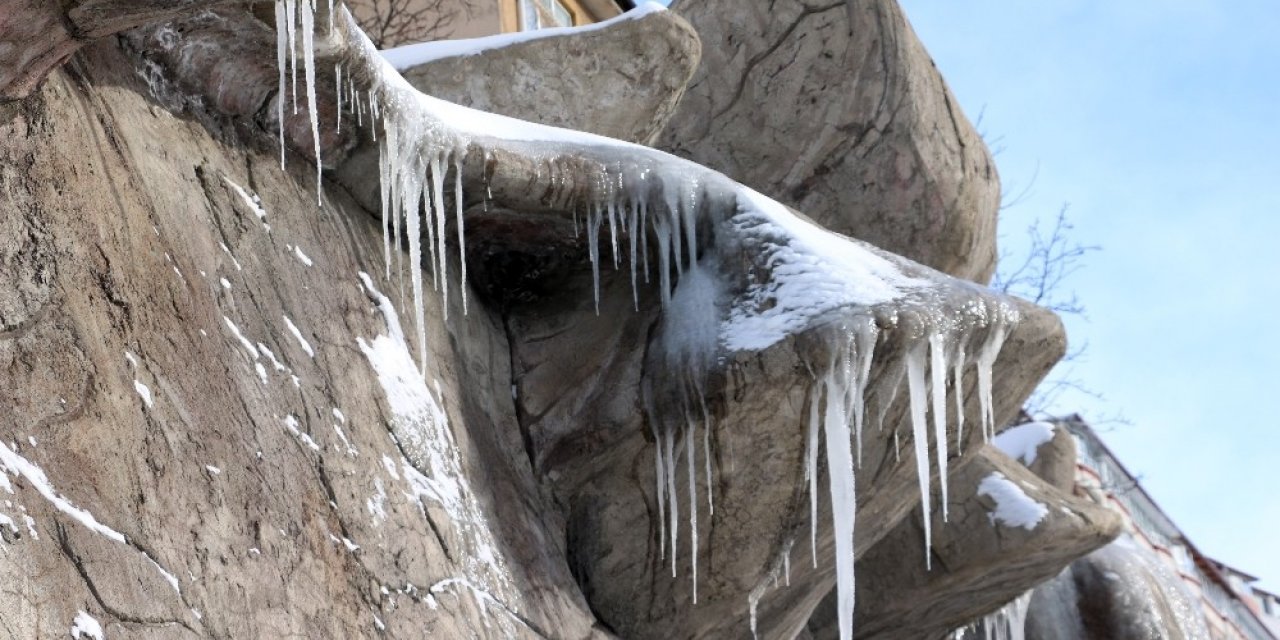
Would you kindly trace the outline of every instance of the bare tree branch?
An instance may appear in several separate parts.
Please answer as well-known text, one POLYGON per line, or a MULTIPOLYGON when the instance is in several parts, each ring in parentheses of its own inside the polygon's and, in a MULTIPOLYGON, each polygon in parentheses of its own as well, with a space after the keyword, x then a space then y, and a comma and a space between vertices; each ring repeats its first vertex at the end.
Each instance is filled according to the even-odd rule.
MULTIPOLYGON (((1063 205, 1049 227, 1045 229, 1038 218, 1027 229, 1029 245, 1024 254, 1016 261, 1010 253, 1002 252, 992 288, 1027 299, 1061 315, 1086 317, 1085 308, 1075 291, 1066 288, 1068 279, 1082 268, 1087 255, 1098 250, 1100 246, 1080 244, 1071 236, 1074 228, 1068 217, 1069 206, 1063 205)), ((1025 403, 1024 412, 1039 417, 1046 417, 1064 393, 1073 392, 1104 403, 1105 397, 1074 375, 1074 365, 1084 360, 1089 346, 1087 342, 1067 352, 1057 368, 1059 373, 1045 380, 1025 403)), ((1094 424, 1128 424, 1128 420, 1121 415, 1091 419, 1094 424)))
POLYGON ((361 27, 380 50, 406 44, 443 39, 452 36, 459 20, 471 17, 477 6, 478 0, 348 0, 346 4, 361 27))
POLYGON ((1011 263, 1007 261, 1008 254, 1003 255, 992 286, 996 290, 1021 297, 1060 314, 1085 316, 1085 309, 1074 291, 1063 291, 1066 280, 1082 268, 1085 256, 1101 248, 1096 245, 1084 245, 1077 242, 1070 236, 1074 228, 1067 216, 1068 206, 1064 205, 1059 211, 1050 229, 1046 232, 1041 230, 1041 220, 1036 220, 1026 230, 1030 245, 1021 262, 1011 263))

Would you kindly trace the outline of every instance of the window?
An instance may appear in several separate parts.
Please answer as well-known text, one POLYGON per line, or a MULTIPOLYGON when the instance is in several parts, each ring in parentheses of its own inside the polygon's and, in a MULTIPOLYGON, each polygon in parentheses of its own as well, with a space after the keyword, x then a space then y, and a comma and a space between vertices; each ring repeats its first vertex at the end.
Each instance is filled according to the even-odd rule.
POLYGON ((564 27, 573 26, 574 22, 572 13, 558 0, 520 0, 520 14, 522 30, 533 30, 550 27, 564 27))

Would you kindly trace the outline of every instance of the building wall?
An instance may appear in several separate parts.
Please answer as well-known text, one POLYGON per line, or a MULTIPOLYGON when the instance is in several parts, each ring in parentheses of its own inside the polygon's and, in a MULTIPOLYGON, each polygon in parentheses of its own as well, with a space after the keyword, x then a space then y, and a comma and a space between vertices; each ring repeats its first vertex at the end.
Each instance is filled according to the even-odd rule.
POLYGON ((499 5, 504 4, 497 0, 478 0, 474 9, 469 19, 460 19, 452 33, 444 37, 448 39, 458 39, 480 37, 505 32, 503 28, 503 8, 499 5))
MULTIPOLYGON (((569 11, 573 16, 575 26, 595 23, 619 15, 621 11, 615 2, 590 2, 586 0, 559 0, 569 11)), ((495 1, 499 4, 502 16, 501 23, 501 33, 520 31, 519 0, 485 0, 490 2, 495 1)))
POLYGON ((1068 428, 1076 439, 1078 455, 1076 480, 1077 490, 1120 514, 1127 530, 1137 543, 1158 557, 1177 573, 1189 591, 1199 598, 1204 617, 1215 640, 1258 640, 1269 636, 1269 625, 1250 586, 1219 568, 1200 566, 1214 562, 1199 555, 1182 533, 1144 491, 1136 478, 1119 463, 1092 430, 1082 422, 1069 420, 1057 422, 1059 426, 1068 428), (1225 577, 1227 585, 1220 584, 1225 577))

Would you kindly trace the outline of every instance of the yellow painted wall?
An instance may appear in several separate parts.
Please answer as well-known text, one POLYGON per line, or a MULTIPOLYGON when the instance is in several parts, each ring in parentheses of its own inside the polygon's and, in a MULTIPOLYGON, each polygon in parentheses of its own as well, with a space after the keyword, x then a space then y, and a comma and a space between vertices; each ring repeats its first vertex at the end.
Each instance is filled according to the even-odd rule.
MULTIPOLYGON (((620 13, 612 3, 608 5, 615 8, 606 15, 595 15, 577 0, 560 0, 573 16, 575 26, 589 24, 612 17, 620 13)), ((514 32, 519 30, 520 21, 518 0, 496 0, 499 4, 501 32, 506 33, 514 32)))

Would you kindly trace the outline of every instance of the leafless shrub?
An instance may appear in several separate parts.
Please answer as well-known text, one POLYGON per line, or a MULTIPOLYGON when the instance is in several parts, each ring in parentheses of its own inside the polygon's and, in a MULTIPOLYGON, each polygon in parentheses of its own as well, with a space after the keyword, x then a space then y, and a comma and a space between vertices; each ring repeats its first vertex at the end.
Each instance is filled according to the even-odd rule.
POLYGON ((347 0, 346 4, 359 24, 378 48, 383 49, 407 44, 447 38, 452 35, 460 19, 469 18, 477 6, 479 0, 347 0))

